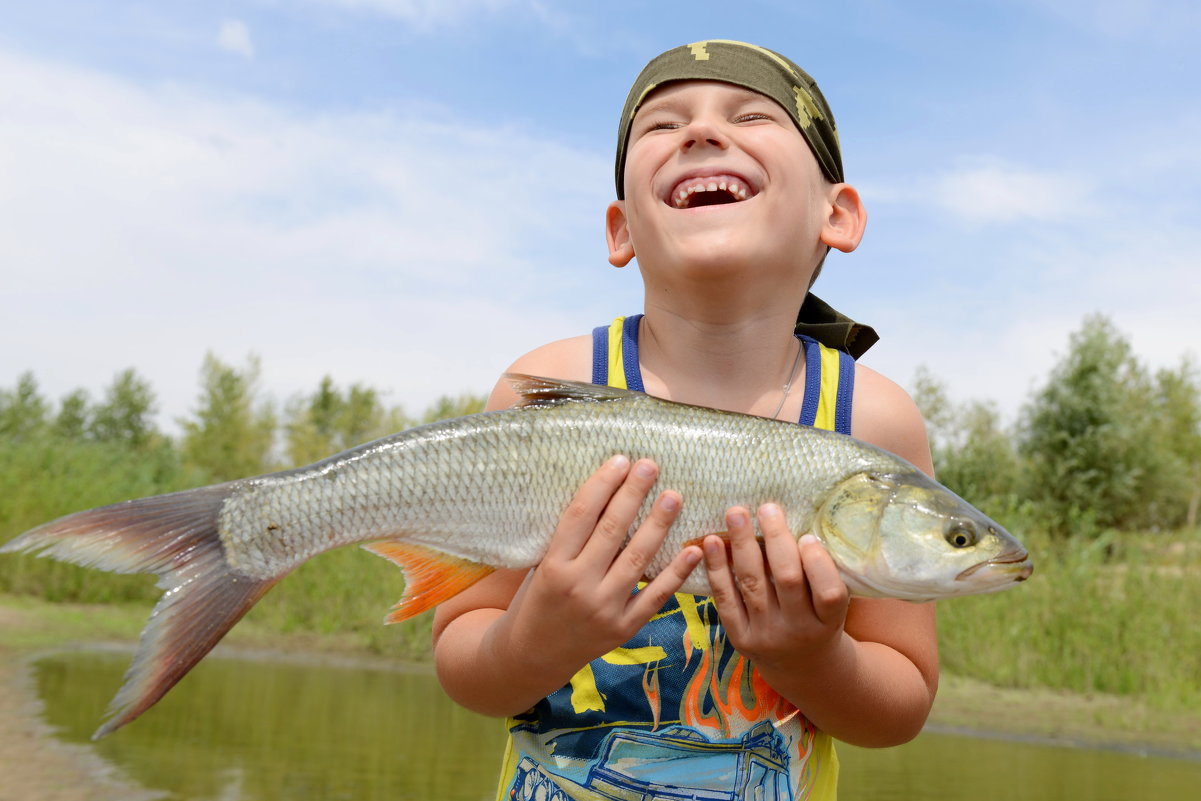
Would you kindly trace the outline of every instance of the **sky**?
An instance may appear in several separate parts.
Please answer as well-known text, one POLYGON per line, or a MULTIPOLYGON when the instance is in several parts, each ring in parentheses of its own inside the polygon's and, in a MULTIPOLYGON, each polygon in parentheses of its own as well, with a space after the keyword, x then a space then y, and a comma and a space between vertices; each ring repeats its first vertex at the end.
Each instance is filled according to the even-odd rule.
POLYGON ((750 41, 785 53, 817 78, 837 117, 849 181, 860 190, 871 217, 864 242, 853 254, 831 254, 815 291, 837 308, 874 326, 883 338, 862 360, 907 387, 922 366, 943 382, 954 401, 991 400, 1010 420, 1043 382, 1088 314, 1107 315, 1149 367, 1172 367, 1201 351, 1201 54, 1201 7, 1191 0, 894 0, 687 2, 504 0, 44 0, 0 5, 0 389, 30 370, 52 401, 81 386, 98 399, 117 373, 131 366, 154 387, 164 429, 195 410, 205 353, 239 367, 258 356, 261 390, 280 404, 316 389, 323 376, 379 389, 385 402, 417 414, 441 394, 485 393, 517 355, 642 308, 637 270, 614 270, 606 261, 602 213, 610 200, 617 117, 630 83, 648 60, 667 48, 714 37, 750 41))

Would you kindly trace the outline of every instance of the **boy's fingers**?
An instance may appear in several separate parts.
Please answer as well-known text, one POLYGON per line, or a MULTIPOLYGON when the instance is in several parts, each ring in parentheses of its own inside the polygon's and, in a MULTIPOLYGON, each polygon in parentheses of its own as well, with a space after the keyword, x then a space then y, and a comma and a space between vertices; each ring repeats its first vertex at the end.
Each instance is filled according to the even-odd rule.
POLYGON ((630 529, 658 475, 657 464, 647 459, 640 459, 626 473, 624 478, 611 494, 593 529, 582 546, 578 557, 599 569, 607 570, 629 536, 630 529))
POLYGON ((774 591, 767 573, 762 545, 754 530, 748 510, 738 507, 734 507, 727 511, 726 522, 730 536, 732 565, 736 586, 749 613, 753 615, 765 613, 774 605, 774 591))
POLYGON ((715 606, 723 625, 728 630, 739 630, 745 626, 747 615, 742 596, 738 590, 727 552, 726 544, 719 536, 709 536, 704 539, 702 544, 706 569, 715 606))
POLYGON ((782 510, 774 504, 765 504, 759 511, 759 520, 764 539, 764 553, 768 563, 771 580, 780 607, 793 614, 802 613, 809 614, 810 603, 808 583, 795 536, 789 528, 782 510))
POLYGON ((662 608, 679 589, 702 559, 701 549, 695 546, 689 546, 682 550, 663 571, 634 596, 629 608, 630 619, 640 627, 662 608))
POLYGON ((807 534, 799 541, 799 551, 811 598, 812 607, 817 617, 823 624, 830 625, 841 624, 845 617, 849 603, 849 591, 835 563, 819 540, 811 534, 807 534))
POLYGON ((615 591, 628 592, 645 574, 649 566, 658 553, 681 509, 682 499, 678 492, 669 490, 663 492, 652 506, 649 514, 613 561, 605 580, 615 591))
POLYGON ((628 457, 617 455, 608 460, 579 487, 561 516, 548 548, 546 559, 571 559, 577 557, 589 541, 597 524, 617 490, 630 472, 630 463, 628 457))

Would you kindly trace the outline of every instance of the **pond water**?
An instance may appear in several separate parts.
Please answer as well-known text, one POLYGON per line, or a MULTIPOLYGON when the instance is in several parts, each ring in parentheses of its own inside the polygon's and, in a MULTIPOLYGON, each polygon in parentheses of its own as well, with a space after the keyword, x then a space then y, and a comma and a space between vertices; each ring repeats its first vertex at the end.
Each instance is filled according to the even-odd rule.
MULTIPOLYGON (((504 742, 503 722, 468 713, 447 700, 428 670, 315 664, 210 657, 141 719, 92 746, 140 785, 162 791, 170 801, 385 801, 482 801, 492 799, 504 742)), ((1061 801, 1137 799, 1144 801, 1193 801, 1201 796, 1201 762, 1106 751, 1076 749, 925 732, 907 746, 880 751, 838 746, 843 767, 840 801, 1061 801)), ((35 673, 47 720, 66 741, 86 742, 99 723, 105 706, 120 684, 129 654, 84 651, 56 654, 37 661, 35 673)))

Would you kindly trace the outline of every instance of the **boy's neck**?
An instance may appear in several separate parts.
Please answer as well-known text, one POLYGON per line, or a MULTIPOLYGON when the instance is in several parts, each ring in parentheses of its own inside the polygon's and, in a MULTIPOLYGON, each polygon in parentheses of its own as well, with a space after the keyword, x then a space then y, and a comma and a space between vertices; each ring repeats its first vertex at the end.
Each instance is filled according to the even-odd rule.
POLYGON ((785 397, 784 387, 791 379, 798 382, 803 374, 803 364, 794 372, 799 344, 793 333, 799 298, 794 305, 777 303, 778 310, 739 308, 731 304, 682 311, 667 304, 658 304, 648 297, 639 337, 639 357, 647 393, 676 401, 771 417, 786 399, 782 415, 789 419, 803 392, 791 392, 785 397))

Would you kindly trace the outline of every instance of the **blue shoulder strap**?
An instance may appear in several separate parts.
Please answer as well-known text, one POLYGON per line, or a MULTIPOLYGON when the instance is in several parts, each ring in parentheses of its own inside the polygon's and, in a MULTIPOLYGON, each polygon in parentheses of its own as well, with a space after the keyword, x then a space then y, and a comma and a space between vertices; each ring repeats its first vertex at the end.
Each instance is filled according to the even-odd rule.
MULTIPOLYGON (((798 335, 805 351, 806 373, 803 403, 799 423, 813 427, 819 423, 843 434, 851 434, 851 403, 853 394, 855 367, 854 360, 849 354, 823 346, 811 337, 798 335)), ((638 360, 638 328, 642 315, 638 314, 616 319, 609 325, 596 327, 593 331, 593 360, 592 383, 603 386, 608 385, 611 358, 620 357, 627 388, 644 392, 638 360), (618 351, 611 354, 611 347, 618 351)))

